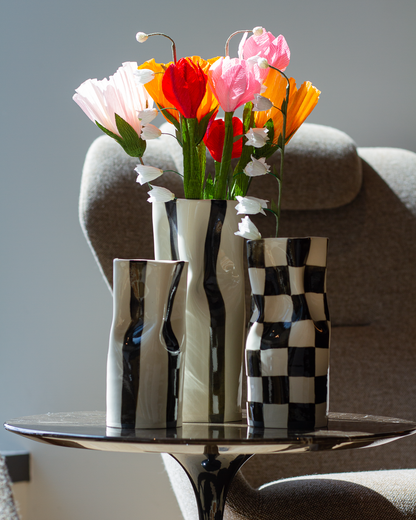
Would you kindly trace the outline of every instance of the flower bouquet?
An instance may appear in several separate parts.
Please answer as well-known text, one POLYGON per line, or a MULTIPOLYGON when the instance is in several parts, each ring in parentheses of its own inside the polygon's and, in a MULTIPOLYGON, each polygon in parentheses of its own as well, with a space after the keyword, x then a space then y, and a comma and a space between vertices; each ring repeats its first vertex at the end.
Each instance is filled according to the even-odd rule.
MULTIPOLYGON (((238 213, 253 214, 266 209, 274 214, 279 223, 285 146, 318 103, 320 92, 308 80, 297 89, 295 80, 286 76, 284 72, 290 61, 290 51, 284 36, 275 37, 261 27, 255 27, 248 38, 249 31, 237 31, 228 38, 225 45, 225 56, 207 59, 196 56, 177 59, 175 42, 168 36, 160 33, 137 33, 136 40, 144 44, 150 36, 160 35, 168 38, 172 44, 173 61, 165 64, 149 60, 138 66, 133 62, 124 63, 109 80, 87 80, 77 89, 73 99, 100 129, 119 143, 130 156, 139 158, 137 183, 151 185, 149 202, 166 201, 176 198, 170 191, 149 184, 165 172, 156 166, 142 164, 147 140, 159 137, 162 132, 151 123, 159 111, 175 128, 174 136, 183 150, 183 172, 178 172, 183 178, 185 199, 239 200, 238 213), (252 178, 269 173, 277 178, 279 190, 277 202, 271 201, 271 208, 267 207, 267 201, 247 196, 252 178), (238 58, 229 57, 229 45, 231 38, 240 33, 244 33, 238 48, 238 58), (266 160, 279 149, 281 155, 280 172, 272 172, 266 160), (214 160, 215 172, 208 172, 206 166, 206 148, 214 160), (242 118, 234 114, 239 107, 243 107, 242 118), (224 113, 224 118, 217 117, 220 107, 224 113), (232 168, 232 159, 238 159, 237 164, 232 168)), ((247 216, 240 225, 240 234, 248 238, 258 237, 259 233, 247 216)))
MULTIPOLYGON (((275 37, 260 26, 251 31, 236 31, 225 43, 225 55, 206 60, 196 56, 177 59, 175 41, 160 33, 137 33, 136 38, 141 44, 157 34, 168 38, 172 45, 173 61, 165 64, 149 60, 141 64, 126 62, 107 80, 88 80, 77 89, 74 99, 94 123, 106 134, 117 141, 130 156, 137 157, 137 183, 150 185, 149 200, 152 204, 155 260, 189 261, 186 310, 186 345, 183 414, 184 422, 223 422, 241 420, 241 376, 245 330, 245 302, 243 248, 244 242, 239 236, 251 239, 260 246, 263 241, 257 229, 247 215, 240 223, 238 215, 271 212, 276 218, 276 237, 279 225, 285 147, 318 102, 320 92, 308 81, 299 87, 284 72, 290 61, 289 48, 283 35, 275 37), (157 164, 145 164, 146 141, 160 137, 162 131, 151 123, 159 111, 172 126, 170 134, 182 149, 183 171, 176 172, 183 180, 185 199, 177 199, 170 190, 150 184, 165 173, 157 164), (247 196, 253 177, 268 174, 277 178, 278 199, 270 201, 247 196), (238 58, 229 57, 229 40, 239 33, 243 34, 238 50, 238 58), (280 169, 273 171, 266 161, 276 152, 280 154, 280 169), (212 157, 214 168, 207 168, 208 152, 212 157), (221 108, 224 117, 217 116, 221 108)), ((260 362, 259 352, 267 334, 273 334, 263 325, 264 317, 261 311, 261 298, 254 301, 258 320, 251 319, 253 334, 247 348, 257 353, 246 358, 248 363, 260 362)), ((248 408, 250 419, 259 424, 259 407, 264 405, 262 395, 248 408)), ((253 402, 257 380, 249 380, 249 401, 253 402)), ((270 274, 262 265, 256 271, 265 284, 270 274)), ((277 316, 276 312, 268 311, 272 320, 277 316)))

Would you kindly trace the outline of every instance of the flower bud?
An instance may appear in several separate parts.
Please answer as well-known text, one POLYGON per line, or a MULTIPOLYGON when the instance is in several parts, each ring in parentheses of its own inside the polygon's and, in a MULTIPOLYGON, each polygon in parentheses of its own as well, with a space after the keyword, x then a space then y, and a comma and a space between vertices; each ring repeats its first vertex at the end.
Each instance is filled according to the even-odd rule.
POLYGON ((266 58, 263 57, 258 59, 257 64, 261 69, 267 69, 269 66, 269 64, 266 58))
POLYGON ((138 32, 136 35, 136 39, 139 43, 143 43, 148 39, 148 35, 146 33, 142 32, 138 32))
POLYGON ((264 30, 261 26, 258 26, 254 28, 253 29, 252 33, 253 31, 254 36, 261 36, 263 34, 264 30))

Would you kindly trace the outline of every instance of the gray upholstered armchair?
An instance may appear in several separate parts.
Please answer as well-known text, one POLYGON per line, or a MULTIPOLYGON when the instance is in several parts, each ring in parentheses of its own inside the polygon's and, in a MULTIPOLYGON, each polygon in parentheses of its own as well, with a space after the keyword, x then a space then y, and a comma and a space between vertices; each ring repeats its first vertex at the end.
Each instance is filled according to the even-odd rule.
POLYGON ((5 458, 0 455, 0 520, 19 520, 19 517, 15 503, 12 492, 12 485, 11 481, 6 464, 5 458))
MULTIPOLYGON (((328 127, 305 124, 289 144, 286 155, 281 236, 317 235, 330 237, 328 267, 328 296, 332 323, 330 405, 331 411, 364 413, 416 420, 416 154, 404 150, 381 148, 356 148, 354 142, 343 133, 328 127)), ((363 450, 253 457, 236 476, 228 495, 225 519, 386 519, 416 518, 416 437, 411 437, 380 447, 363 450)), ((80 202, 80 216, 83 229, 110 288, 112 283, 112 258, 153 258, 150 205, 146 202, 148 190, 135 184, 135 159, 128 157, 116 143, 104 136, 95 141, 88 152, 83 173, 80 202)), ((180 152, 168 135, 149 143, 144 162, 165 169, 180 169, 180 152)), ((181 468, 167 456, 165 462, 184 517, 188 520, 196 517, 193 494, 181 468)), ((263 197, 276 189, 273 179, 261 178, 252 183, 251 195, 263 197)), ((183 196, 179 176, 165 174, 158 184, 168 187, 178 196, 183 196)), ((256 223, 265 236, 271 235, 272 219, 259 216, 256 223)))

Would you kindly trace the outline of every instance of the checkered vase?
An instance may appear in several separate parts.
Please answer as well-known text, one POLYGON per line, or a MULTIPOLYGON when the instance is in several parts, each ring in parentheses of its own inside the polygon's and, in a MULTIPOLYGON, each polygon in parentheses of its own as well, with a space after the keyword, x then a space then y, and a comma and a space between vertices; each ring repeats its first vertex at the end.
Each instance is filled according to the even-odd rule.
POLYGON ((254 427, 304 429, 323 427, 327 424, 329 358, 329 349, 331 328, 326 296, 326 271, 328 238, 273 238, 247 241, 248 267, 252 293, 252 312, 246 344, 246 369, 248 393, 247 400, 247 415, 249 425, 254 427))

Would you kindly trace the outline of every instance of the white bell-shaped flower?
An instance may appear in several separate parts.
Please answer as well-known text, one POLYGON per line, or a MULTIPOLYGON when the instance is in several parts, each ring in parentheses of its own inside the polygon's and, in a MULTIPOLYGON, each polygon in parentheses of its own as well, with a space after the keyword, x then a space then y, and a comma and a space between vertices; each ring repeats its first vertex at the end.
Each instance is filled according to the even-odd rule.
POLYGON ((262 199, 248 196, 244 197, 240 196, 236 196, 237 200, 240 203, 236 205, 237 214, 252 214, 250 215, 261 213, 264 215, 266 215, 263 208, 267 208, 267 203, 270 201, 262 199))
POLYGON ((167 202, 171 200, 175 199, 175 195, 169 190, 165 188, 157 186, 152 186, 152 190, 148 192, 149 198, 146 200, 151 203, 156 202, 167 202))
POLYGON ((254 240, 261 239, 261 235, 258 229, 253 223, 247 215, 242 220, 238 225, 239 231, 235 232, 234 234, 242 237, 247 239, 254 240))
POLYGON ((250 177, 254 177, 264 175, 270 172, 270 166, 266 163, 266 159, 264 158, 257 159, 251 156, 252 161, 249 163, 247 165, 243 170, 246 175, 250 177))
POLYGON ((138 175, 136 181, 142 185, 146 183, 150 182, 163 175, 163 170, 155 167, 140 164, 136 166, 135 170, 138 175))

